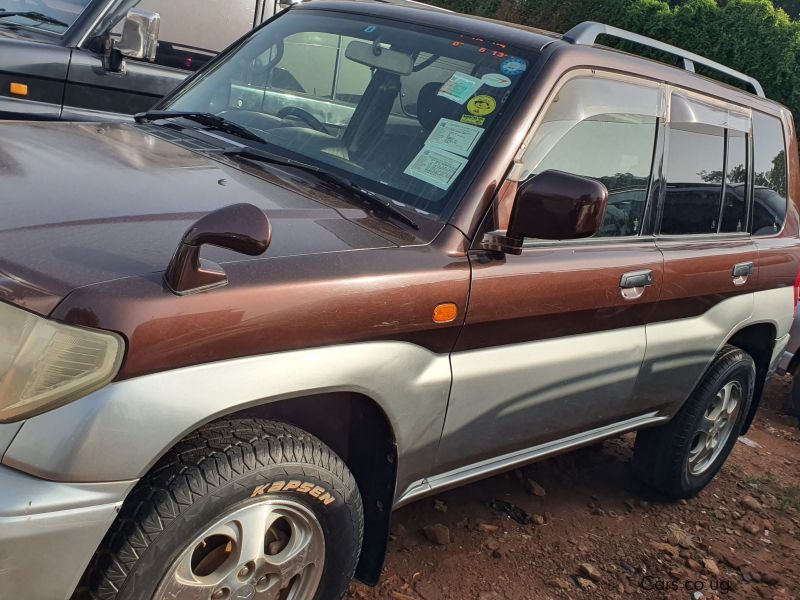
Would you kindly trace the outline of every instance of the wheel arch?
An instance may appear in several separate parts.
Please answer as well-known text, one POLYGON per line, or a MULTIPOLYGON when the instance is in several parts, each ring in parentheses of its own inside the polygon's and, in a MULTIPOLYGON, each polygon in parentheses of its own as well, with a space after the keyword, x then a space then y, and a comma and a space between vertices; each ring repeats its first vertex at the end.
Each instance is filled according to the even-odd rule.
POLYGON ((375 585, 379 578, 384 560, 389 531, 391 511, 395 492, 397 469, 397 444, 390 420, 377 402, 365 394, 353 392, 330 392, 301 396, 263 404, 227 414, 224 418, 258 417, 290 424, 300 428, 317 437, 341 457, 352 473, 359 487, 364 509, 364 538, 355 577, 367 584, 375 585))
POLYGON ((765 321, 766 322, 750 323, 734 332, 724 343, 734 346, 748 353, 754 360, 756 367, 756 378, 753 397, 748 414, 743 424, 742 434, 746 433, 749 429, 760 405, 763 392, 769 371, 770 364, 777 334, 777 327, 773 322, 765 321))

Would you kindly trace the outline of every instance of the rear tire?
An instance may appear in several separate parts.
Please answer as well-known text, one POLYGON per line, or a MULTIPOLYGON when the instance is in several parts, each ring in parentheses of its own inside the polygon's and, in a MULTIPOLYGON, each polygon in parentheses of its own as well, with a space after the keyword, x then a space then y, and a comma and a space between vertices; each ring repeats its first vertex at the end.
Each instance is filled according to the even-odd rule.
POLYGON ((800 369, 794 372, 791 393, 791 400, 792 402, 790 410, 794 416, 800 419, 800 369))
POLYGON ((318 439, 295 427, 259 419, 217 420, 195 431, 171 449, 133 489, 85 573, 74 597, 80 600, 138 600, 172 598, 251 598, 258 591, 270 590, 298 600, 334 600, 344 596, 358 561, 363 531, 363 510, 357 484, 342 460, 318 439))
POLYGON ((666 425, 638 432, 634 449, 634 471, 637 477, 670 499, 692 498, 709 484, 725 462, 738 438, 752 402, 756 372, 754 361, 745 351, 727 344, 721 350, 685 404, 666 425))

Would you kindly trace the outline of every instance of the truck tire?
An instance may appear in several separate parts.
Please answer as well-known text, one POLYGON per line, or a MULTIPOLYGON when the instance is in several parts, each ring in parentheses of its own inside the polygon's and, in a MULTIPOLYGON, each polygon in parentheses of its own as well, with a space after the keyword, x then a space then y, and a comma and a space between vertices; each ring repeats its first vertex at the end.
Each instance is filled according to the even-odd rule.
POLYGON ((800 420, 800 370, 795 370, 793 377, 791 393, 791 405, 790 409, 792 414, 800 420))
POLYGON ((756 372, 754 361, 747 353, 737 347, 726 345, 721 350, 687 401, 674 417, 665 425, 637 432, 634 450, 634 472, 643 481, 670 499, 690 498, 696 495, 713 479, 724 463, 736 442, 749 411, 753 395, 756 372))
POLYGON ((217 420, 192 433, 172 448, 134 488, 90 563, 73 597, 82 600, 160 600, 168 598, 240 600, 264 596, 302 600, 334 600, 344 596, 358 561, 363 531, 363 508, 357 484, 342 460, 318 439, 295 427, 260 419, 217 420))

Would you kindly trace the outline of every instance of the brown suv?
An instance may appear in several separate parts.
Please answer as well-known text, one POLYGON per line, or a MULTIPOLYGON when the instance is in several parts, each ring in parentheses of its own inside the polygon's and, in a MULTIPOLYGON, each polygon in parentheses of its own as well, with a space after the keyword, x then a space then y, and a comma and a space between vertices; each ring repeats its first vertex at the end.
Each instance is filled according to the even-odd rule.
POLYGON ((552 454, 638 429, 634 467, 643 480, 670 498, 692 497, 713 478, 757 409, 764 383, 786 345, 798 292, 800 171, 794 126, 788 110, 765 98, 759 82, 684 51, 597 24, 584 24, 562 36, 420 7, 358 2, 311 2, 293 7, 242 39, 134 124, 17 123, 0 125, 0 169, 3 213, 0 241, 0 588, 8 598, 172 599, 341 598, 352 575, 374 583, 380 574, 391 510, 412 500, 552 454), (610 35, 678 56, 682 69, 595 45, 598 35, 610 35), (716 71, 745 90, 696 75, 694 66, 716 71))

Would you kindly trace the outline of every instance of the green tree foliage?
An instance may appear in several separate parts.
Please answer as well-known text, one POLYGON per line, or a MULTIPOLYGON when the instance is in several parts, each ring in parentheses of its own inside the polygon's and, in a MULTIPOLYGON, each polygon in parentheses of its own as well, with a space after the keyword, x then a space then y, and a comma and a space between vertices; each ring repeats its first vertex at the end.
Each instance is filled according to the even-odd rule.
MULTIPOLYGON (((678 3, 661 0, 432 0, 436 4, 462 12, 492 17, 550 30, 563 32, 578 23, 589 20, 604 22, 685 48, 755 77, 762 83, 768 97, 786 104, 800 121, 800 21, 793 21, 785 11, 776 8, 770 0, 688 0, 678 3)), ((789 7, 800 0, 782 0, 789 7)))

